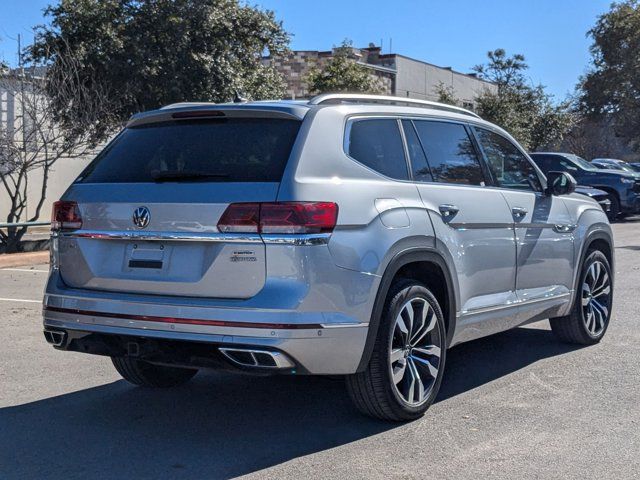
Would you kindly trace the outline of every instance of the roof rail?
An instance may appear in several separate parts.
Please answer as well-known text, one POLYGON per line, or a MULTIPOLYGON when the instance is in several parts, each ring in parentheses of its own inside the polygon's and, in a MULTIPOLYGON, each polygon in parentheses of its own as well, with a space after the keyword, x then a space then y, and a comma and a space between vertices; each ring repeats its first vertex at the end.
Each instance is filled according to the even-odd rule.
POLYGON ((336 104, 349 103, 398 105, 411 106, 434 109, 467 115, 477 118, 482 118, 474 112, 463 108, 446 104, 435 102, 395 96, 356 94, 322 94, 316 96, 309 100, 308 105, 336 104))

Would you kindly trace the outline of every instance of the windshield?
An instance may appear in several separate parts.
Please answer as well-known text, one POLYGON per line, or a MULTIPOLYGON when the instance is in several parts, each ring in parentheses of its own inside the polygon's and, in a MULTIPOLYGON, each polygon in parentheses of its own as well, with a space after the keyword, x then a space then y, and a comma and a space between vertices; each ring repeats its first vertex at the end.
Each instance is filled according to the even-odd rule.
POLYGON ((126 129, 102 152, 98 155, 76 181, 84 183, 138 183, 159 181, 170 182, 200 181, 225 182, 280 182, 300 125, 300 121, 265 118, 224 118, 214 119, 182 120, 151 124, 126 129))
POLYGON ((595 171, 599 170, 598 168, 584 159, 576 155, 567 155, 568 159, 569 158, 580 167, 585 170, 591 171, 595 171))

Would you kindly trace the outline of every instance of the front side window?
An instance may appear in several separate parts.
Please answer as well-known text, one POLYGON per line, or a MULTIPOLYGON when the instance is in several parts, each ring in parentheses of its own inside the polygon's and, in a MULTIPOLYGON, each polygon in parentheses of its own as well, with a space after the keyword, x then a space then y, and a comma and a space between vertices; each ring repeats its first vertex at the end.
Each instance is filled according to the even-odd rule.
POLYGON ((514 144, 504 137, 491 131, 480 128, 475 128, 481 148, 482 148, 487 159, 488 165, 498 185, 503 188, 522 190, 526 190, 541 191, 542 189, 536 170, 526 157, 514 144))
POLYGON ((434 181, 438 182, 471 185, 484 185, 484 179, 480 163, 474 146, 464 126, 460 124, 423 120, 415 120, 414 124, 428 161, 434 181))
POLYGON ((349 156, 368 167, 388 177, 403 180, 408 180, 408 169, 397 119, 364 119, 353 122, 349 131, 347 152, 349 156))

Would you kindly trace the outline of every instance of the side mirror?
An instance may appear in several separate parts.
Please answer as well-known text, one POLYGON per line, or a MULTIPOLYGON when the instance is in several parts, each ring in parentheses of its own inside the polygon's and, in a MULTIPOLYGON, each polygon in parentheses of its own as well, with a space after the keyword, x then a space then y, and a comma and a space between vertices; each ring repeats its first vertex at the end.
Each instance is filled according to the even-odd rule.
POLYGON ((547 176, 547 186, 546 193, 549 195, 567 195, 572 193, 576 190, 577 183, 573 176, 566 172, 550 171, 547 176))

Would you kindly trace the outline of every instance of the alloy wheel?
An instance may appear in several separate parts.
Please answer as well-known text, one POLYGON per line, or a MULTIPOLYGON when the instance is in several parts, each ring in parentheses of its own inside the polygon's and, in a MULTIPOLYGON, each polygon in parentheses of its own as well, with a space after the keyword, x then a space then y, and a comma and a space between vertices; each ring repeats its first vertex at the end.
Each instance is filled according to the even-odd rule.
POLYGON ((442 335, 435 311, 424 298, 413 298, 405 303, 396 317, 391 342, 389 361, 393 386, 403 401, 412 406, 418 406, 427 401, 438 376, 442 345, 442 335))
POLYGON ((605 328, 609 318, 610 303, 611 295, 611 284, 609 276, 603 263, 599 261, 594 261, 589 267, 585 276, 582 288, 582 300, 583 320, 589 334, 594 337, 599 336, 605 328))

